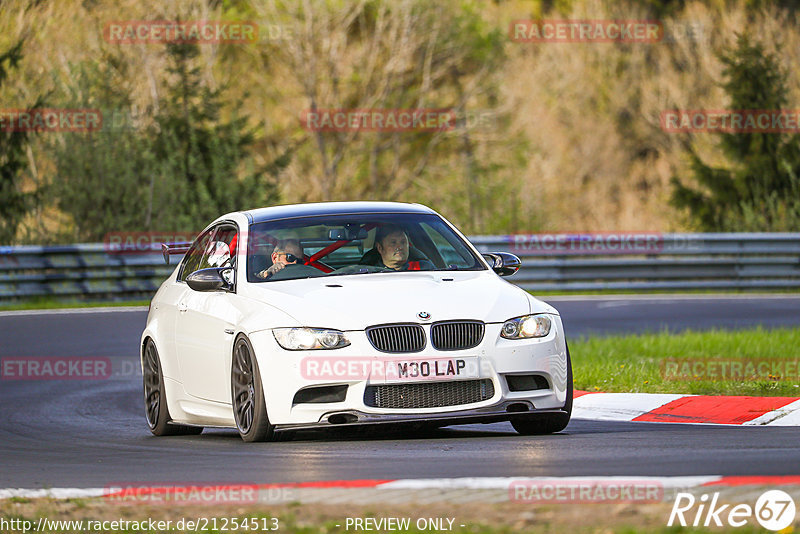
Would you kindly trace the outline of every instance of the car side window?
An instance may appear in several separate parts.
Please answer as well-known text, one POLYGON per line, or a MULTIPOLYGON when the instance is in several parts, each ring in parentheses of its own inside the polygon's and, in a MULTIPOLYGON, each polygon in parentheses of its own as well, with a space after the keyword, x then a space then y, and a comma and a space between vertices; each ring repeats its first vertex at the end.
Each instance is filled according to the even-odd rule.
POLYGON ((188 275, 200 269, 216 267, 235 267, 236 261, 236 253, 238 234, 236 227, 226 224, 215 226, 202 234, 195 241, 185 257, 179 279, 184 281, 188 275))
POLYGON ((223 267, 235 267, 237 254, 238 234, 236 228, 228 225, 218 226, 212 240, 207 246, 207 250, 203 257, 200 268, 223 267))
POLYGON ((422 223, 421 226, 433 242, 436 248, 447 266, 468 267, 472 265, 473 261, 468 253, 461 244, 458 244, 459 249, 437 230, 426 223, 422 223))
POLYGON ((200 263, 212 236, 216 229, 212 228, 198 236, 184 257, 180 273, 178 279, 185 282, 187 276, 200 268, 200 263))

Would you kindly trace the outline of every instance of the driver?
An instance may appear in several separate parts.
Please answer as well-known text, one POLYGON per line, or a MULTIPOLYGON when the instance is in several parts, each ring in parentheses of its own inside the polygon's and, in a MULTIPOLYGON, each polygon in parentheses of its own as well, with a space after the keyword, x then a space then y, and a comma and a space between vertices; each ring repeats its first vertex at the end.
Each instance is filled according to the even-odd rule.
POLYGON ((298 239, 285 239, 279 241, 272 252, 271 257, 273 263, 272 266, 257 273, 256 276, 260 278, 267 279, 284 268, 288 265, 297 265, 299 261, 303 258, 303 251, 298 239))
POLYGON ((379 227, 376 234, 376 248, 381 258, 382 266, 397 271, 434 269, 433 263, 428 260, 412 261, 408 261, 409 255, 409 240, 405 231, 402 227, 395 225, 385 225, 379 227))

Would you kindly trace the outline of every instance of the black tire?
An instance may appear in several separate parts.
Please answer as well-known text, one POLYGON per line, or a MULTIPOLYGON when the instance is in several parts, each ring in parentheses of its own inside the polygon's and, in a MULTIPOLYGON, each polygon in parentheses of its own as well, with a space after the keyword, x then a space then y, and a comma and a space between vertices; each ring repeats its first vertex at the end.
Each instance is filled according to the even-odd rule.
POLYGON ((247 442, 278 441, 289 436, 284 433, 276 433, 274 426, 270 424, 267 414, 260 372, 251 344, 245 336, 241 335, 235 340, 233 352, 231 375, 232 406, 237 428, 242 439, 247 442))
POLYGON ((520 435, 539 435, 550 434, 562 431, 568 424, 571 416, 573 401, 573 380, 571 360, 568 345, 566 350, 567 362, 567 386, 566 401, 562 412, 556 413, 533 414, 525 416, 520 416, 510 420, 513 427, 520 435))
POLYGON ((152 340, 148 339, 145 344, 142 357, 143 365, 143 384, 146 419, 151 432, 157 436, 182 435, 197 435, 203 431, 203 427, 182 425, 172 423, 168 410, 162 370, 158 353, 152 340))

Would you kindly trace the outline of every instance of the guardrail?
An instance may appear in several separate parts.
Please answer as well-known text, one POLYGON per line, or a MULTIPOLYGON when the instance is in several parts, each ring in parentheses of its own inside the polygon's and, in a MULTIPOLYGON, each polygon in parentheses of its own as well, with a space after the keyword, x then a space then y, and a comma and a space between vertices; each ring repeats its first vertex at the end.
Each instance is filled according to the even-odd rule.
MULTIPOLYGON (((752 290, 800 288, 800 233, 726 234, 610 234, 570 234, 491 236, 475 236, 470 239, 481 252, 506 251, 521 256, 523 267, 508 280, 530 291, 677 290, 752 290)), ((81 244, 49 247, 34 246, 0 247, 0 301, 50 296, 125 299, 149 297, 172 271, 177 260, 165 266, 160 250, 145 254, 108 252, 108 246, 101 244, 81 244)))
POLYGON ((160 251, 151 253, 110 253, 105 244, 79 244, 59 246, 21 246, 0 248, 0 301, 52 296, 61 297, 86 297, 126 299, 150 297, 175 267, 175 259, 172 265, 166 265, 160 251))
POLYGON ((469 238, 481 252, 506 251, 519 255, 523 267, 510 280, 525 289, 532 291, 672 290, 752 290, 800 288, 800 233, 723 233, 669 234, 566 234, 498 236, 477 236, 469 238))

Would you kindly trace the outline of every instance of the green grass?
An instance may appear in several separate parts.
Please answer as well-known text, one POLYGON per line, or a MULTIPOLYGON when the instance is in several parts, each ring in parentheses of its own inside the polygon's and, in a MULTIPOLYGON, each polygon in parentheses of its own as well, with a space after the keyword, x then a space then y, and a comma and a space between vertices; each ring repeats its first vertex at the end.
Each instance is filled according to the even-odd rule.
POLYGON ((712 395, 740 395, 800 397, 800 328, 790 328, 766 330, 759 328, 746 330, 668 333, 600 337, 576 340, 570 343, 575 387, 587 391, 707 394, 712 395), (741 372, 731 373, 723 369, 721 365, 727 365, 729 370, 732 364, 741 365, 741 372), (712 374, 706 370, 710 361, 717 367, 712 374))
POLYGON ((49 309, 74 308, 111 307, 136 306, 149 306, 150 299, 144 300, 106 301, 68 300, 63 300, 55 298, 39 298, 18 302, 4 303, 0 303, 0 311, 26 310, 49 309))

